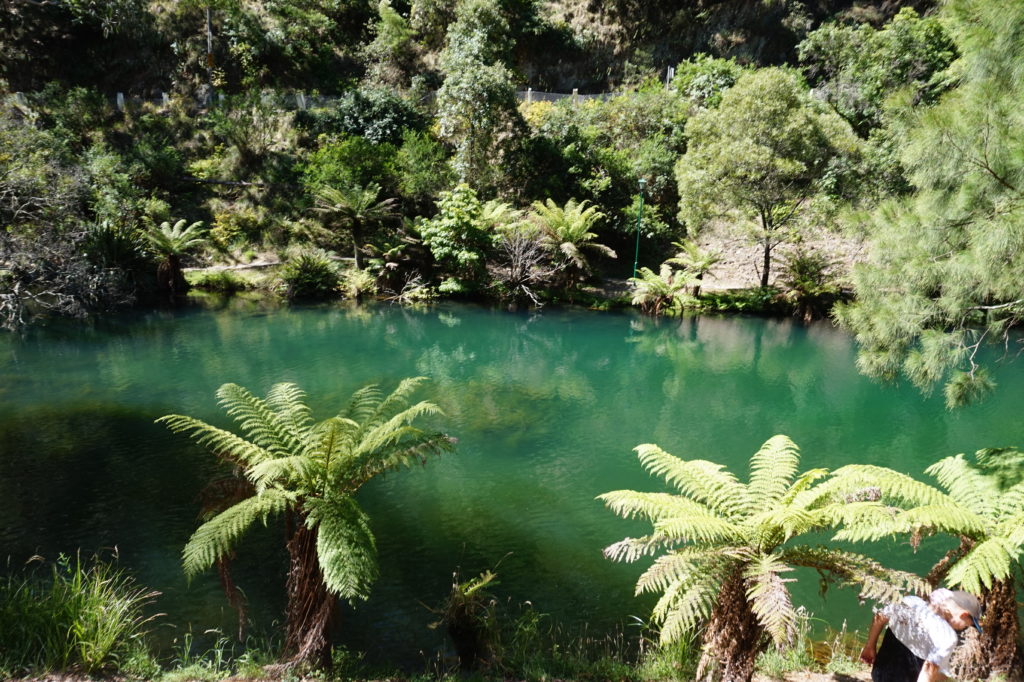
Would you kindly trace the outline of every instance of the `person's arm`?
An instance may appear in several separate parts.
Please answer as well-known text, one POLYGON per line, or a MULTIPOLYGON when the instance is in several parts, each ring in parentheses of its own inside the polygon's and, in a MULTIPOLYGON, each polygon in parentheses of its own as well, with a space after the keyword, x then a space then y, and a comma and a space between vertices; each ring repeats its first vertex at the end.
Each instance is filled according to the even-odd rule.
POLYGON ((916 682, 942 682, 948 679, 941 671, 938 665, 934 663, 926 661, 923 665, 916 682))
POLYGON ((873 619, 870 627, 865 645, 860 655, 860 660, 872 666, 876 658, 877 646, 877 641, 881 632, 888 623, 888 618, 880 613, 876 613, 873 619))

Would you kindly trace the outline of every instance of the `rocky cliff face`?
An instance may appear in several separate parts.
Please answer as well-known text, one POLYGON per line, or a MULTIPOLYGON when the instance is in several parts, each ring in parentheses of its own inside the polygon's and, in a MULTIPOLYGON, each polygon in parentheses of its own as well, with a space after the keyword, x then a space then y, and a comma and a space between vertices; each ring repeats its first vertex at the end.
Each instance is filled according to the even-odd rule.
POLYGON ((563 90, 568 88, 595 89, 613 88, 645 71, 665 69, 698 52, 762 65, 792 63, 796 60, 795 47, 807 33, 826 21, 838 19, 879 25, 890 19, 902 6, 911 6, 923 12, 935 6, 934 0, 806 0, 692 0, 685 2, 630 0, 548 0, 542 4, 542 15, 551 30, 539 40, 523 39, 518 52, 520 70, 536 88, 563 90))

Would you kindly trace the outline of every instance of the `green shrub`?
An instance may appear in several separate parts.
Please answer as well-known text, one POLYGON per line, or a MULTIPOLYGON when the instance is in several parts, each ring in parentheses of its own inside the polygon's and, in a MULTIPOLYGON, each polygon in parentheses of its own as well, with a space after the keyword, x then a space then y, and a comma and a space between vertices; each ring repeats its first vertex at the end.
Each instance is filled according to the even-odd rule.
POLYGON ((359 300, 366 296, 374 296, 377 292, 376 277, 367 270, 363 270, 352 268, 344 273, 341 278, 341 289, 347 299, 359 300))
POLYGON ((322 300, 336 296, 339 283, 339 276, 337 267, 327 252, 319 249, 307 249, 294 254, 282 268, 281 277, 286 289, 285 294, 289 300, 322 300))
POLYGON ((197 272, 188 277, 189 283, 194 288, 206 291, 231 294, 254 288, 251 282, 228 270, 209 272, 197 272))
POLYGON ((101 671, 116 672, 129 663, 133 669, 146 668, 145 662, 151 660, 144 643, 146 628, 153 618, 145 616, 145 609, 160 594, 140 586, 124 572, 95 556, 84 562, 79 554, 72 558, 61 554, 48 574, 38 569, 9 574, 0 584, 0 673, 15 674, 65 670, 74 667, 89 673, 101 671))

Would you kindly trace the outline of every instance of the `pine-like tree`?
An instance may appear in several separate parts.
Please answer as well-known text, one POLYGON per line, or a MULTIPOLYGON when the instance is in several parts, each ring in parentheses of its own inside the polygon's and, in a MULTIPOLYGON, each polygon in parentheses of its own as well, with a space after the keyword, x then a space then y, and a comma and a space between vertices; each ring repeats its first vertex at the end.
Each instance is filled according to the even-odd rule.
POLYGON ((757 655, 772 642, 782 647, 796 637, 797 615, 784 575, 797 566, 812 567, 843 582, 860 585, 865 598, 894 601, 902 590, 923 592, 926 584, 914 575, 887 569, 867 557, 838 549, 795 544, 793 540, 805 534, 830 530, 849 520, 880 512, 876 501, 853 501, 842 494, 846 485, 823 469, 813 469, 798 475, 799 449, 789 438, 779 435, 768 440, 751 458, 749 483, 744 484, 720 465, 704 460, 681 460, 648 443, 635 448, 643 465, 652 473, 663 476, 679 494, 614 491, 598 497, 620 516, 645 518, 653 524, 653 533, 640 538, 627 538, 604 549, 606 558, 630 562, 666 549, 639 579, 635 592, 661 592, 652 616, 661 626, 661 642, 668 643, 703 626, 703 651, 697 677, 717 677, 728 682, 749 682, 757 655))
POLYGON ((335 416, 315 423, 302 391, 292 383, 275 384, 263 400, 236 384, 225 384, 216 392, 221 404, 238 425, 244 437, 191 417, 172 414, 158 419, 174 432, 184 432, 238 469, 248 486, 219 485, 219 489, 238 495, 197 529, 182 552, 185 572, 192 576, 229 557, 238 541, 256 521, 266 522, 271 516, 284 516, 289 558, 284 656, 290 661, 327 666, 330 662, 330 636, 336 617, 338 596, 351 602, 367 599, 378 572, 375 539, 367 516, 354 497, 362 485, 382 472, 425 461, 428 454, 452 451, 452 441, 442 433, 424 431, 413 423, 421 418, 441 413, 430 401, 408 405, 408 397, 425 379, 404 379, 388 397, 372 384, 355 392, 347 406, 335 416))
POLYGON ((916 190, 912 196, 883 203, 862 221, 872 243, 868 262, 852 271, 857 301, 839 309, 838 319, 855 333, 860 346, 858 365, 864 374, 889 380, 903 374, 924 391, 944 382, 947 404, 954 406, 976 399, 994 384, 977 351, 986 341, 1013 345, 1010 330, 1024 321, 1024 134, 1024 113, 1020 106, 1024 92, 1024 4, 994 0, 952 0, 943 5, 943 19, 963 56, 951 66, 949 75, 958 83, 935 106, 913 109, 905 122, 901 159, 916 190))

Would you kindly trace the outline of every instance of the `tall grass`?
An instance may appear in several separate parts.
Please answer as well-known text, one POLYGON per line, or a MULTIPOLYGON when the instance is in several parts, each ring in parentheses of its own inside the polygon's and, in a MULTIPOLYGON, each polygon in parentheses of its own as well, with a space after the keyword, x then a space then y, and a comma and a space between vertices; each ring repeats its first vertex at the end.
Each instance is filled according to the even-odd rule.
POLYGON ((95 556, 85 562, 78 553, 73 558, 62 555, 46 570, 38 556, 22 571, 9 571, 0 582, 0 673, 8 675, 49 671, 79 670, 86 673, 118 671, 128 660, 137 661, 148 656, 144 639, 147 626, 156 616, 145 616, 145 609, 159 593, 139 586, 121 570, 95 556))

